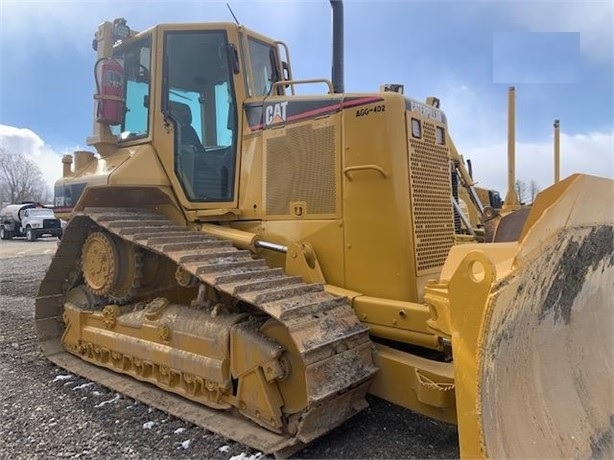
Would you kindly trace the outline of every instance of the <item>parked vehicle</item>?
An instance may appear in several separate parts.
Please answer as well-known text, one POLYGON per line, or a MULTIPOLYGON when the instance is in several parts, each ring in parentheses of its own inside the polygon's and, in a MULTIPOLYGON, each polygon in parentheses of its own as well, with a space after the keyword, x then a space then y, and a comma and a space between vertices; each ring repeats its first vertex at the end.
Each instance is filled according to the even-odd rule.
POLYGON ((5 240, 11 239, 15 237, 24 237, 29 241, 34 241, 38 238, 46 235, 61 238, 62 234, 62 228, 61 221, 54 214, 53 210, 36 203, 28 202, 30 203, 15 204, 9 205, 3 208, 0 212, 0 239, 5 240))

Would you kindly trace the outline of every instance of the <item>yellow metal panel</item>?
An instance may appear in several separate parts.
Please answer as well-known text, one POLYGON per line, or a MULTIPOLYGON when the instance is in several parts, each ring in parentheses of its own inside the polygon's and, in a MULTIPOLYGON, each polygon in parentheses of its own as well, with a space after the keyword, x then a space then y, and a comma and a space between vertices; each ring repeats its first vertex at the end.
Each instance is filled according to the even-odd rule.
POLYGON ((427 329, 426 322, 430 317, 428 306, 421 304, 364 296, 358 296, 353 301, 353 306, 356 313, 361 321, 406 331, 411 331, 428 335, 430 339, 426 340, 430 345, 429 348, 438 348, 438 343, 436 338, 427 329))
POLYGON ((614 180, 586 175, 574 174, 543 191, 539 194, 532 206, 523 231, 520 237, 523 247, 521 256, 535 250, 551 236, 550 230, 553 228, 562 227, 571 222, 584 222, 588 225, 598 223, 608 223, 614 221, 614 180), (586 203, 582 206, 575 205, 576 203, 586 203), (541 221, 542 227, 536 224, 541 221), (547 227, 543 224, 547 222, 547 227))
POLYGON ((150 144, 146 144, 126 149, 120 149, 105 158, 106 166, 102 166, 109 175, 109 184, 132 185, 160 185, 169 186, 170 182, 154 149, 150 144), (143 171, 147 171, 146 175, 143 171))
POLYGON ((474 251, 465 256, 449 283, 452 334, 452 347, 454 355, 454 375, 461 456, 465 458, 482 457, 480 417, 479 409, 475 403, 478 394, 477 363, 481 349, 483 322, 487 324, 488 319, 484 314, 488 294, 496 277, 495 267, 487 256, 482 251, 474 251))
POLYGON ((429 360, 376 343, 373 355, 376 366, 380 369, 369 389, 370 393, 393 403, 433 418, 450 423, 456 423, 455 395, 452 364, 429 360))
MULTIPOLYGON (((261 224, 259 234, 262 239, 282 244, 289 242, 309 242, 313 247, 323 272, 328 283, 340 286, 344 286, 343 231, 342 221, 336 220, 296 220, 292 221, 282 220, 271 220, 261 224)), ((263 251, 263 255, 270 258, 276 265, 281 266, 285 263, 285 255, 273 254, 269 251, 263 251)), ((243 227, 240 223, 236 227, 243 227)))
MULTIPOLYGON (((240 174, 238 178, 239 186, 239 209, 244 219, 258 219, 262 218, 264 214, 263 201, 263 189, 262 185, 263 181, 262 162, 262 132, 258 132, 243 137, 242 145, 240 174)), ((243 110, 244 123, 246 124, 245 115, 243 110)))
POLYGON ((343 156, 343 169, 375 165, 385 172, 385 176, 374 168, 354 171, 348 177, 343 175, 344 193, 343 199, 346 271, 346 287, 376 297, 415 301, 417 297, 414 266, 411 256, 413 246, 410 228, 411 216, 409 197, 407 145, 405 119, 405 101, 401 95, 394 93, 381 93, 384 102, 372 105, 383 105, 385 110, 358 117, 355 110, 344 111, 343 130, 344 141, 343 156))
MULTIPOLYGON (((517 242, 510 242, 506 243, 467 243, 453 246, 443 267, 440 276, 440 280, 445 281, 449 281, 457 270, 462 260, 470 253, 474 251, 483 251, 487 253, 489 258, 496 268, 496 275, 498 280, 505 278, 511 271, 514 258, 518 252, 519 246, 517 242)), ((474 267, 477 271, 480 267, 474 267)))

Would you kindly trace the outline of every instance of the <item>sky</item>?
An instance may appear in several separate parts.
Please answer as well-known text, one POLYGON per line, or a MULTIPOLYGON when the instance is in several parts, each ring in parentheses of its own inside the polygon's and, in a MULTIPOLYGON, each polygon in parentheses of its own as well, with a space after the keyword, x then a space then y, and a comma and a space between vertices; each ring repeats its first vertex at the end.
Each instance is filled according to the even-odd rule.
MULTIPOLYGON (((516 178, 528 183, 533 180, 543 189, 553 183, 553 119, 561 119, 561 177, 580 172, 614 178, 614 0, 561 1, 557 0, 508 1, 420 0, 389 1, 345 0, 345 91, 353 93, 377 92, 382 83, 403 83, 406 95, 419 100, 437 95, 448 118, 450 134, 463 157, 472 160, 474 175, 479 185, 500 190, 505 196, 507 151, 507 87, 516 87, 516 178)), ((61 174, 60 155, 84 148, 92 125, 95 52, 91 48, 92 37, 100 22, 124 16, 133 30, 143 30, 159 23, 233 21, 224 1, 176 1, 0 0, 0 147, 25 154, 39 164, 50 186, 61 174)), ((331 58, 331 20, 328 0, 297 1, 229 1, 242 25, 289 44, 294 78, 330 78, 331 58)))

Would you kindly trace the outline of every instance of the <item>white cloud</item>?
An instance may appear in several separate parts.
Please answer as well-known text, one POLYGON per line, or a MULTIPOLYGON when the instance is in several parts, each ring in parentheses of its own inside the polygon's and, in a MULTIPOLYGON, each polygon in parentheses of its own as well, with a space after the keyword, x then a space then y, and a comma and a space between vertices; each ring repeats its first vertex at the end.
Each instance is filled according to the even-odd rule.
POLYGON ((506 94, 502 92, 500 101, 488 100, 489 95, 485 92, 481 93, 462 83, 455 81, 454 77, 449 76, 449 81, 437 84, 432 94, 438 97, 441 102, 441 106, 447 117, 451 136, 461 152, 467 147, 471 146, 496 143, 505 135, 506 123, 506 112, 500 111, 493 108, 496 104, 505 101, 506 94))
MULTIPOLYGON (((614 178, 614 132, 595 132, 571 135, 562 132, 560 138, 560 175, 562 179, 574 173, 582 173, 604 177, 614 178)), ((535 180, 542 190, 552 184, 554 180, 554 150, 553 135, 546 139, 530 143, 517 142, 515 147, 516 155, 516 178, 528 184, 531 180, 535 180)), ((481 146, 466 149, 463 153, 465 159, 471 159, 474 171, 474 178, 484 187, 499 190, 504 198, 507 188, 507 141, 494 144, 481 146)))
MULTIPOLYGON (((504 198, 507 188, 507 121, 506 94, 502 93, 497 101, 487 100, 467 85, 457 82, 438 85, 441 91, 434 93, 440 97, 443 109, 448 119, 450 134, 458 149, 465 159, 471 159, 475 179, 482 186, 500 191, 504 198)), ((614 178, 614 132, 593 132, 570 134, 564 132, 565 125, 562 125, 560 137, 560 178, 577 172, 606 177, 614 178)), ((549 134, 528 143, 517 137, 515 151, 516 178, 527 183, 534 179, 542 189, 552 184, 554 179, 554 150, 553 131, 549 134)))
POLYGON ((580 32, 580 44, 581 52, 592 60, 611 63, 613 59, 614 25, 614 3, 610 0, 564 1, 516 1, 503 4, 510 20, 535 32, 580 32))
POLYGON ((37 164, 41 171, 45 181, 52 189, 56 180, 60 178, 62 174, 61 154, 48 145, 34 132, 26 128, 19 128, 0 124, 0 147, 1 147, 12 153, 22 153, 27 158, 37 164))
MULTIPOLYGON (((38 46, 50 48, 68 46, 78 48, 85 52, 91 52, 90 44, 98 25, 104 21, 111 21, 115 18, 124 17, 132 29, 141 30, 163 23, 234 21, 224 1, 212 1, 184 0, 171 3, 153 0, 139 0, 131 2, 92 1, 76 0, 52 1, 29 0, 10 1, 0 1, 0 7, 2 12, 1 25, 3 37, 16 39, 12 44, 19 47, 38 46)), ((314 8, 328 12, 328 2, 298 1, 270 1, 241 0, 230 3, 240 22, 248 27, 257 29, 270 36, 287 39, 300 27, 308 27, 304 20, 314 8)))

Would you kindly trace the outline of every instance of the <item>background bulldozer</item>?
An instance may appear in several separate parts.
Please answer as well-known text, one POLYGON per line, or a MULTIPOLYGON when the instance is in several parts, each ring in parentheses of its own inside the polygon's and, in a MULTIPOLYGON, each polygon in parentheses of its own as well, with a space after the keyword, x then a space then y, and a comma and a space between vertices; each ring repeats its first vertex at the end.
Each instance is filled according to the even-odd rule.
POLYGON ((435 97, 423 102, 405 97, 397 84, 367 95, 343 92, 342 2, 333 1, 333 80, 294 80, 286 45, 235 24, 167 24, 137 34, 123 19, 102 23, 95 35, 97 91, 91 144, 97 154, 83 151, 64 158, 64 176, 56 185, 56 204, 71 211, 70 223, 38 293, 35 316, 41 345, 49 359, 65 368, 262 451, 287 456, 363 409, 367 392, 439 420, 458 423, 461 455, 501 457, 612 457, 612 288, 614 284, 612 180, 575 174, 540 193, 530 210, 502 215, 483 203, 465 175, 449 134, 446 116, 435 97), (456 198, 463 185, 488 232, 471 232, 456 198), (294 90, 305 83, 322 85, 323 93, 299 97, 294 90))

